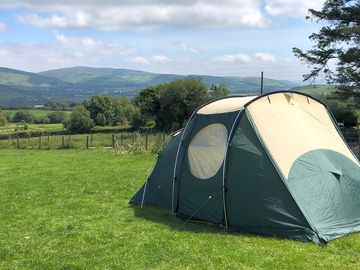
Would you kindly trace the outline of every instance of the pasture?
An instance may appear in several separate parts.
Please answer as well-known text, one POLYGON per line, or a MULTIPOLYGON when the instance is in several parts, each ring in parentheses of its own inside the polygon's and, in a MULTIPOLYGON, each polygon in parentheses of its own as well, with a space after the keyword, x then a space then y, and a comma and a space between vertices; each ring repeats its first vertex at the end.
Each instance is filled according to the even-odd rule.
MULTIPOLYGON (((3 112, 7 114, 11 117, 18 111, 25 111, 29 112, 32 116, 37 117, 46 117, 49 113, 56 112, 58 111, 53 110, 35 109, 16 109, 14 110, 2 110, 3 112)), ((67 115, 70 115, 71 113, 71 111, 61 111, 59 112, 63 112, 67 115)))
POLYGON ((0 165, 0 269, 220 269, 317 269, 321 268, 340 269, 360 269, 360 234, 354 234, 331 242, 325 247, 288 240, 240 234, 230 234, 210 225, 186 223, 175 217, 170 212, 150 207, 142 209, 128 205, 128 201, 143 183, 153 154, 147 151, 123 154, 110 149, 82 150, 40 150, 0 149, 1 160, 0 165))

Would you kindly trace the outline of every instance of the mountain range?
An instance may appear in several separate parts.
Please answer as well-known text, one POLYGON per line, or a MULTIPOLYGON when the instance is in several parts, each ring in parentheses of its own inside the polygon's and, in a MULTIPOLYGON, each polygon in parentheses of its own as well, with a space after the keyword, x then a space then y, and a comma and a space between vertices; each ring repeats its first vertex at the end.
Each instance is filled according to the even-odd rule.
MULTIPOLYGON (((83 67, 74 67, 57 69, 36 73, 28 72, 2 67, 0 67, 0 104, 7 105, 29 105, 42 104, 48 101, 77 101, 86 99, 94 95, 105 94, 116 96, 124 96, 131 97, 137 95, 138 92, 147 87, 187 77, 183 75, 169 74, 159 74, 142 71, 125 69, 83 67)), ((213 83, 222 83, 226 85, 232 94, 250 94, 259 93, 260 89, 260 79, 256 77, 217 76, 199 75, 187 75, 198 77, 210 87, 213 83)), ((299 85, 294 82, 264 78, 264 91, 285 90, 299 85)))

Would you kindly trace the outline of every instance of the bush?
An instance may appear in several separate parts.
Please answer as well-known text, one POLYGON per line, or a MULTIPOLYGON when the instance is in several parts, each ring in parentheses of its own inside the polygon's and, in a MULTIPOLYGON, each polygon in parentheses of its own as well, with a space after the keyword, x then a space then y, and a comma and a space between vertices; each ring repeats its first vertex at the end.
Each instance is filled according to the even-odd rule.
POLYGON ((356 126, 357 122, 357 116, 356 114, 347 103, 342 102, 338 100, 329 100, 326 102, 334 116, 337 121, 337 122, 344 123, 344 127, 356 126))
POLYGON ((49 124, 50 122, 49 118, 45 116, 38 116, 40 117, 35 117, 33 118, 33 122, 36 124, 49 124))
POLYGON ((1 111, 0 112, 0 126, 5 126, 7 123, 7 119, 5 114, 1 111))
POLYGON ((31 123, 33 120, 33 116, 27 111, 17 111, 13 117, 12 116, 12 121, 16 123, 22 122, 22 121, 27 123, 31 123))
POLYGON ((65 120, 66 116, 66 114, 65 113, 60 111, 55 111, 57 112, 52 112, 47 115, 48 119, 49 119, 50 123, 61 123, 65 120))
POLYGON ((75 133, 86 133, 90 131, 95 125, 93 120, 90 117, 90 111, 86 110, 84 106, 79 106, 74 109, 74 110, 71 115, 69 122, 67 125, 67 129, 72 132, 75 133))

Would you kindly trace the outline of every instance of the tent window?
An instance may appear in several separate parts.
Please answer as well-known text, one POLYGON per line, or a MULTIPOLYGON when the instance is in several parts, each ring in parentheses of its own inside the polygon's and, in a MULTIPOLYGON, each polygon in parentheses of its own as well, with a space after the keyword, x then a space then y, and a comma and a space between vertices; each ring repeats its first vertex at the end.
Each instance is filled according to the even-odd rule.
POLYGON ((189 146, 188 151, 188 155, 190 170, 193 175, 198 178, 203 179, 208 179, 212 177, 217 173, 221 166, 223 162, 226 148, 226 144, 228 133, 226 127, 222 124, 217 123, 215 124, 211 124, 200 130, 193 138, 189 146))

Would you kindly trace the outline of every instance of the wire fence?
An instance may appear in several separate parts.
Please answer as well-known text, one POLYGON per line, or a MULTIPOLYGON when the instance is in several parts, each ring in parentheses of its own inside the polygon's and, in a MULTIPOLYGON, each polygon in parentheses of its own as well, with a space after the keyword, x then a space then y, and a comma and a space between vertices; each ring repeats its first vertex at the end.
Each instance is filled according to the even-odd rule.
MULTIPOLYGON (((150 150, 157 151, 159 147, 163 144, 167 136, 165 133, 133 132, 122 132, 118 133, 106 133, 84 134, 61 135, 55 134, 29 134, 25 136, 19 136, 15 134, 1 137, 0 140, 0 148, 31 149, 83 149, 106 148, 116 148, 125 151, 150 150)), ((348 131, 343 131, 344 138, 351 149, 357 157, 360 157, 360 129, 356 130, 348 131)))
POLYGON ((0 139, 0 148, 31 149, 83 149, 106 148, 117 148, 125 151, 136 150, 155 150, 162 145, 166 138, 166 133, 151 133, 129 132, 123 132, 121 133, 106 133, 84 134, 62 135, 37 135, 35 136, 30 134, 26 136, 9 135, 8 137, 0 139))

